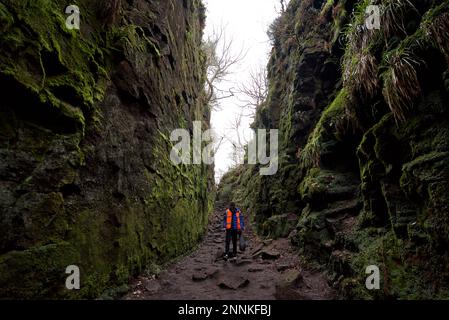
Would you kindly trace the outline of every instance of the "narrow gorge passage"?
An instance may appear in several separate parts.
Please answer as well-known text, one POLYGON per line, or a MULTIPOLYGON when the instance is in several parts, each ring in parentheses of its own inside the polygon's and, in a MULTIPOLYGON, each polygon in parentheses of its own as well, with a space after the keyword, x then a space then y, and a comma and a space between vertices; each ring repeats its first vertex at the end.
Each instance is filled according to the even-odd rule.
MULTIPOLYGON (((0 251, 0 300, 235 299, 449 300, 449 0, 75 0, 0 0, 0 251), (231 202, 243 210, 249 247, 234 262, 222 260, 225 238, 220 221, 231 202)), ((231 230, 238 230, 239 214, 231 209, 231 230)))
POLYGON ((128 300, 140 299, 145 300, 177 300, 192 299, 196 300, 219 299, 231 300, 314 299, 331 299, 335 296, 327 283, 325 275, 305 269, 299 262, 298 256, 289 240, 285 238, 262 240, 252 231, 250 222, 245 234, 247 243, 245 252, 239 251, 236 261, 223 261, 224 241, 225 235, 222 229, 222 220, 225 207, 217 203, 214 212, 210 219, 207 233, 199 247, 191 254, 180 259, 169 266, 157 275, 141 276, 133 280, 130 285, 131 290, 122 298, 128 300))

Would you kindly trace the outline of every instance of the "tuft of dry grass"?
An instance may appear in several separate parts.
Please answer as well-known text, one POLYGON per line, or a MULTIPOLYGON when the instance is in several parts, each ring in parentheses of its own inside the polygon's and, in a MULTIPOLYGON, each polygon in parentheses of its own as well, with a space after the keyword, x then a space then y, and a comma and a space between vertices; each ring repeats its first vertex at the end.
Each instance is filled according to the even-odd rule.
POLYGON ((444 13, 423 22, 422 28, 424 29, 429 41, 445 55, 449 58, 449 11, 444 13))
POLYGON ((383 2, 382 11, 382 28, 384 35, 384 39, 389 39, 396 34, 400 33, 407 34, 405 26, 405 19, 408 12, 412 11, 419 12, 410 0, 387 0, 383 2))
POLYGON ((346 40, 346 45, 345 52, 342 63, 343 77, 344 84, 352 94, 369 99, 375 95, 379 89, 378 72, 379 67, 376 59, 372 53, 370 48, 379 36, 377 30, 368 30, 364 23, 365 21, 365 6, 371 3, 366 1, 359 5, 352 19, 352 23, 346 26, 344 33, 346 40))
POLYGON ((383 95, 397 123, 405 120, 407 111, 411 109, 415 101, 421 94, 421 89, 418 77, 417 68, 424 63, 421 59, 417 57, 407 50, 403 50, 402 52, 396 52, 386 57, 386 63, 388 67, 387 71, 383 74, 384 80, 384 84, 383 95))
POLYGON ((298 150, 298 156, 301 168, 308 168, 319 167, 320 163, 320 136, 314 131, 311 135, 309 140, 306 146, 302 150, 298 150))
POLYGON ((346 102, 344 108, 343 114, 339 117, 338 116, 335 122, 335 134, 338 140, 343 140, 345 134, 352 131, 352 134, 356 134, 357 131, 364 130, 357 115, 354 107, 354 103, 352 100, 352 96, 348 95, 346 98, 346 102))
POLYGON ((359 93, 366 95, 369 98, 373 97, 377 92, 379 87, 378 74, 379 67, 375 57, 366 50, 365 51, 356 53, 350 60, 345 62, 344 67, 343 80, 346 87, 354 89, 359 93))

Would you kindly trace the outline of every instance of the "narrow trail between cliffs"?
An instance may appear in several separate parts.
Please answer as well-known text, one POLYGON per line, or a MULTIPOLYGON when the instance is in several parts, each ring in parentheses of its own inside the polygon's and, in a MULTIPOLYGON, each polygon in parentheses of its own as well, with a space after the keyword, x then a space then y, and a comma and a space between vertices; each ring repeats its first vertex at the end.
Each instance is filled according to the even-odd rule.
POLYGON ((210 219, 207 233, 196 251, 168 265, 167 269, 156 275, 146 276, 140 276, 130 282, 130 291, 121 299, 130 300, 266 300, 280 299, 301 300, 334 299, 334 293, 328 285, 324 274, 306 269, 300 265, 298 255, 288 239, 283 238, 275 240, 261 240, 252 230, 249 222, 244 235, 247 241, 247 249, 243 252, 239 251, 237 261, 223 260, 224 242, 225 235, 222 229, 222 220, 225 208, 218 204, 214 213, 210 219))

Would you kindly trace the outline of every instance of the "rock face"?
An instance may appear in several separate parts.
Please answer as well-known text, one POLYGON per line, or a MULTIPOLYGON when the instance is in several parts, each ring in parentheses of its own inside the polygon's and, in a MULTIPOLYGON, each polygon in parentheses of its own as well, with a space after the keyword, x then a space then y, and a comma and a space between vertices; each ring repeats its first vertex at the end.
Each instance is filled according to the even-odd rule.
POLYGON ((258 110, 253 128, 278 128, 280 132, 279 172, 271 177, 260 177, 256 166, 242 165, 223 177, 219 191, 220 196, 234 200, 253 216, 262 234, 271 235, 266 231, 282 227, 282 219, 272 217, 297 214, 296 229, 289 235, 303 256, 318 262, 329 272, 329 280, 343 297, 370 298, 449 298, 449 239, 448 192, 449 172, 448 61, 449 1, 373 1, 382 6, 381 29, 368 30, 365 24, 368 1, 330 0, 291 0, 287 11, 275 21, 270 30, 273 46, 269 68, 269 98, 258 110), (381 270, 381 290, 368 291, 365 287, 365 268, 376 264, 381 270))
POLYGON ((164 261, 186 251, 196 243, 204 232, 210 210, 213 184, 213 168, 205 165, 175 166, 170 160, 170 132, 180 127, 192 131, 192 121, 202 121, 204 130, 209 127, 209 112, 203 102, 203 87, 205 72, 204 54, 201 48, 202 30, 204 26, 204 8, 199 0, 171 1, 115 0, 77 1, 81 15, 80 31, 66 29, 65 1, 5 1, 0 2, 0 85, 2 92, 0 103, 0 298, 99 297, 105 288, 126 283, 131 275, 144 270, 146 266, 164 261), (70 264, 80 267, 81 289, 72 291, 65 289, 66 269, 70 264))

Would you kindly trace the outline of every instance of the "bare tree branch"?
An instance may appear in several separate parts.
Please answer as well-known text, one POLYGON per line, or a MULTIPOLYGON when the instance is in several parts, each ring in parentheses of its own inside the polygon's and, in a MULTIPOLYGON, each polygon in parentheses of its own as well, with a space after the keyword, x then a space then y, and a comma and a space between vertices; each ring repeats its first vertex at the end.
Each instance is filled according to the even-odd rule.
POLYGON ((267 72, 266 68, 259 67, 261 68, 250 72, 249 81, 245 84, 239 86, 239 101, 242 102, 241 108, 248 112, 247 116, 254 117, 256 111, 262 104, 266 100, 268 93, 268 87, 267 72))
POLYGON ((242 108, 241 112, 237 114, 233 120, 230 124, 229 131, 235 133, 235 136, 231 136, 225 135, 224 137, 232 146, 231 158, 233 163, 234 167, 239 165, 244 162, 245 151, 245 147, 249 141, 245 137, 242 131, 243 126, 242 123, 244 116, 242 108))
POLYGON ((218 85, 222 82, 227 80, 227 78, 232 72, 232 68, 238 64, 245 56, 245 53, 243 47, 236 55, 232 50, 234 42, 232 38, 229 39, 226 35, 224 26, 220 26, 219 28, 214 30, 213 32, 203 44, 204 50, 206 54, 207 71, 206 84, 206 91, 205 102, 212 108, 219 109, 219 105, 218 101, 234 96, 232 89, 226 90, 220 89, 218 85))
MULTIPOLYGON (((253 118, 258 107, 260 107, 267 97, 268 93, 268 87, 267 72, 265 68, 261 67, 250 72, 247 83, 239 85, 237 89, 233 88, 229 90, 241 103, 238 114, 237 112, 234 118, 229 122, 225 132, 219 139, 220 143, 217 147, 216 151, 222 146, 222 142, 225 141, 231 145, 230 158, 232 162, 232 167, 235 167, 244 162, 245 153, 246 147, 249 142, 246 138, 244 130, 244 118, 253 118)), ((226 96, 222 96, 222 98, 226 98, 226 96)))
POLYGON ((289 2, 288 0, 279 0, 280 8, 279 10, 275 4, 275 11, 279 14, 283 14, 286 10, 287 6, 289 2))
POLYGON ((285 3, 285 1, 284 0, 280 0, 281 10, 282 13, 284 13, 286 8, 285 3))

